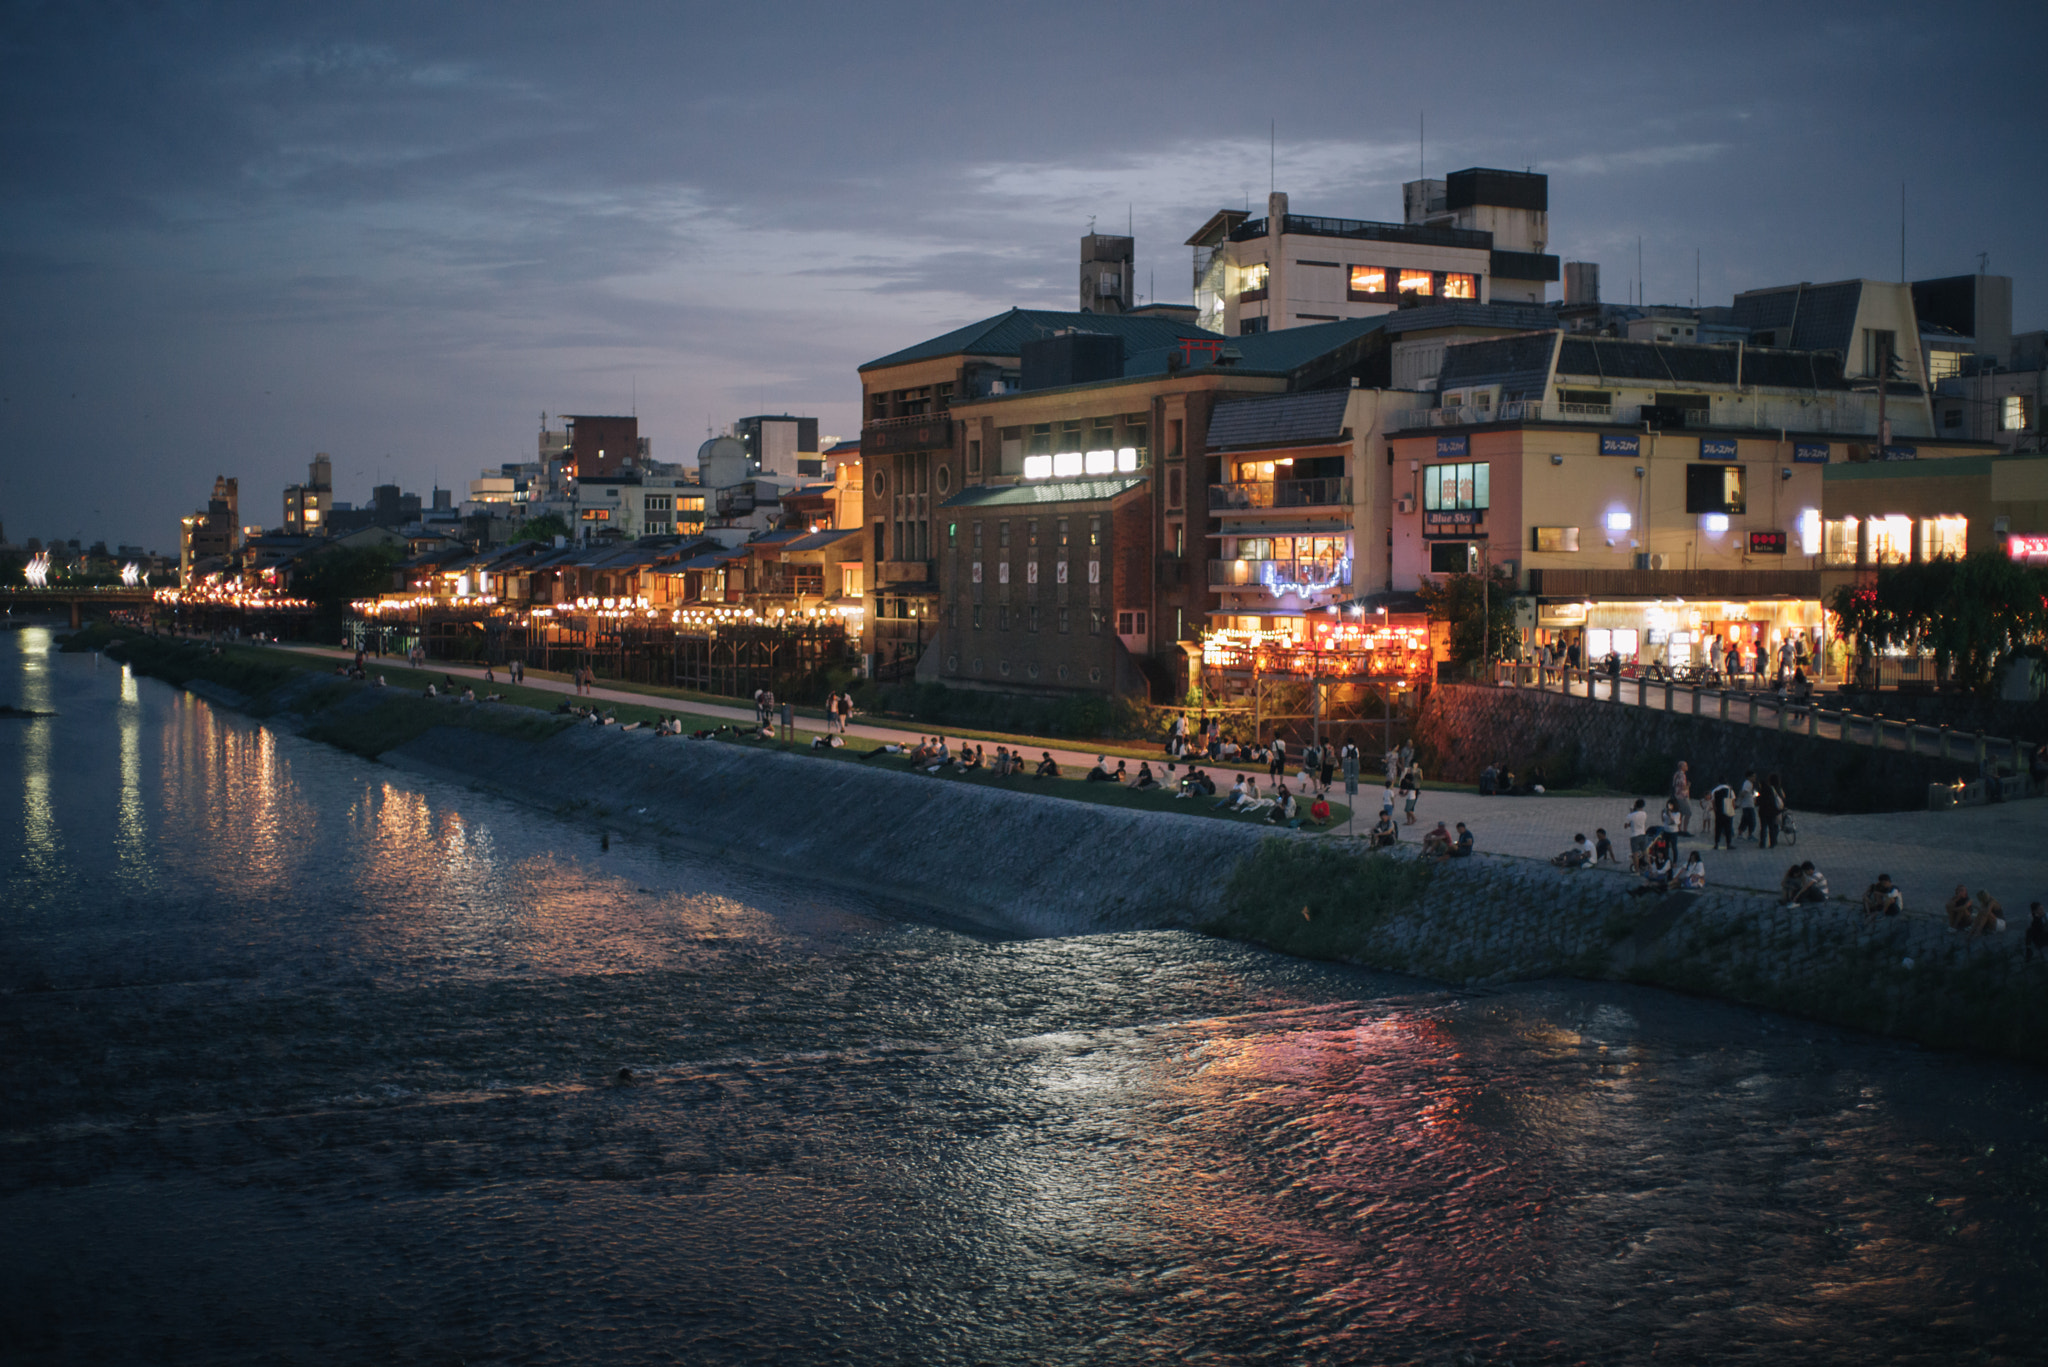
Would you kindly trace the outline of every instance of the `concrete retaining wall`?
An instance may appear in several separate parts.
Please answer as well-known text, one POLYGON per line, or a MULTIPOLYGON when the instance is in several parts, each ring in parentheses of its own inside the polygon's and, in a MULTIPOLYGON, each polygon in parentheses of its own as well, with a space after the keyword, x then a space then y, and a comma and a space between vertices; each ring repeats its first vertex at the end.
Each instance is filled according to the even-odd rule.
POLYGON ((887 898, 920 902, 962 917, 1038 935, 1199 924, 1217 916, 1231 872, 1266 833, 1254 828, 933 780, 902 769, 902 761, 840 762, 610 728, 576 727, 535 746, 458 728, 438 729, 384 756, 389 762, 474 785, 571 816, 599 819, 614 829, 646 829, 703 850, 887 898))
POLYGON ((1446 684, 1433 689, 1416 725, 1415 739, 1430 775, 1453 781, 1474 783, 1487 763, 1505 761, 1522 775, 1539 761, 1556 782, 1597 782, 1623 792, 1664 793, 1674 759, 1690 761, 1696 796, 1718 781, 1738 783, 1745 770, 1780 774, 1795 809, 1843 812, 1925 810, 1929 783, 1976 776, 1969 765, 1778 730, 1544 692, 1446 684))

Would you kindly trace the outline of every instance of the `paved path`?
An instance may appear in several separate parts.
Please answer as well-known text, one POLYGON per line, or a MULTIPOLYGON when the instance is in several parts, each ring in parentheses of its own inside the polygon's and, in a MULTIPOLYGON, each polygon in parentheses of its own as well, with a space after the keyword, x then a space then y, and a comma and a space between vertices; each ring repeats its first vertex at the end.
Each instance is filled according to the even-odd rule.
MULTIPOLYGON (((2023 927, 2029 902, 2048 899, 2048 801, 2030 800, 1942 812, 1845 815, 1797 813, 1798 844, 1766 851, 1744 841, 1733 851, 1714 852, 1703 840, 1682 842, 1681 849, 1701 848, 1711 883, 1775 892, 1789 863, 1812 859, 1838 895, 1858 896, 1878 872, 1889 872, 1906 891, 1909 914, 1936 916, 1957 882, 1988 889, 2005 906, 2010 934, 2023 927)), ((1462 792, 1425 791, 1417 813, 1419 825, 1403 828, 1403 840, 1417 840, 1436 820, 1468 822, 1481 850, 1546 859, 1568 847, 1576 833, 1605 827, 1626 858, 1625 816, 1633 797, 1484 797, 1462 792)), ((598 686, 587 696, 596 701, 674 708, 697 715, 751 723, 753 708, 665 697, 598 686)), ((849 727, 850 737, 910 743, 932 731, 856 720, 849 727)), ((1098 752, 1055 746, 1050 749, 1062 767, 1085 773, 1098 752)), ((480 680, 484 670, 431 660, 427 671, 480 680)), ((525 687, 573 696, 573 684, 529 675, 525 687)), ((1376 784, 1361 788, 1358 827, 1374 811, 1376 784)), ((335 658, 352 658, 352 653, 331 647, 286 647, 335 658)), ((808 733, 822 730, 822 720, 804 717, 808 733)), ((1663 795, 1647 795, 1652 813, 1661 808, 1663 795)), ((1035 743, 1028 751, 1032 756, 1049 747, 1035 743)), ((1696 811, 1705 810, 1704 796, 1694 798, 1696 811)))

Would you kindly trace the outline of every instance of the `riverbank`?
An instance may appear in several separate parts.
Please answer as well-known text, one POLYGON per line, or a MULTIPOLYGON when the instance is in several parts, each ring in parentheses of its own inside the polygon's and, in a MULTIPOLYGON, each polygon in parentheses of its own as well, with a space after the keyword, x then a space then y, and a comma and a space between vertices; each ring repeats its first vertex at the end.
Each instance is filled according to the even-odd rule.
MULTIPOLYGON (((574 726, 521 707, 437 704, 303 672, 265 692, 256 709, 311 736, 365 749, 372 727, 387 763, 501 795, 601 829, 639 832, 734 861, 906 901, 1011 933, 1058 936, 1155 927, 1195 928, 1297 954, 1480 986, 1561 976, 1655 985, 1932 1045, 2048 1063, 2048 963, 2024 964, 2020 951, 2022 911, 2008 903, 2009 931, 1971 942, 1922 914, 1868 926, 1847 901, 1785 911, 1763 892, 1722 886, 1696 898, 1637 899, 1625 877, 1602 869, 1568 874, 1540 859, 1491 852, 1451 864, 1424 864, 1410 846, 1373 856, 1353 842, 1274 835, 1263 826, 1189 819, 1181 811, 1099 806, 765 748, 656 738, 650 731, 574 726)), ((1534 799, 1498 811, 1558 811, 1534 799)), ((209 670, 203 658, 189 665, 194 680, 209 670)))

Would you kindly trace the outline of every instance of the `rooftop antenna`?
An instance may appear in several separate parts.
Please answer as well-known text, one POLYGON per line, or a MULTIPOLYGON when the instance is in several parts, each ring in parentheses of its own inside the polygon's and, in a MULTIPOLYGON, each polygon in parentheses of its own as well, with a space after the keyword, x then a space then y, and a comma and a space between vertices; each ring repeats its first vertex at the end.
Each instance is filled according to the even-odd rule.
POLYGON ((1091 236, 1095 234, 1097 217, 1092 214, 1089 218, 1089 224, 1088 231, 1091 236))
POLYGON ((1643 276, 1643 239, 1639 234, 1638 246, 1637 307, 1644 306, 1646 294, 1643 276))
POLYGON ((1426 112, 1418 110, 1418 179, 1426 180, 1426 112))
POLYGON ((1696 248, 1696 271, 1695 294, 1693 300, 1693 307, 1698 308, 1701 295, 1701 255, 1700 250, 1696 248))
POLYGON ((630 400, 631 404, 630 415, 637 418, 637 374, 629 375, 630 387, 630 400))
POLYGON ((1988 273, 1989 252, 1978 252, 1979 263, 1978 274, 1984 274, 1988 273))
POLYGON ((1900 277, 1902 284, 1907 280, 1906 263, 1906 183, 1902 181, 1900 200, 1901 209, 1900 244, 1900 277))
POLYGON ((1277 120, 1269 120, 1269 193, 1277 192, 1277 120))

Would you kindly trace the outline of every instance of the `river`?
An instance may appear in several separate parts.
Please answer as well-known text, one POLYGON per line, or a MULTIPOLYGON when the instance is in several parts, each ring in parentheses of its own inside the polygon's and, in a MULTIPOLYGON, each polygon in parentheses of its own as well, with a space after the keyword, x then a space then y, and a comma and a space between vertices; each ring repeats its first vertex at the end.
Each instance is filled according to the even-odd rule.
POLYGON ((305 742, 22 630, 0 638, 0 700, 60 715, 1 722, 0 923, 0 1337, 14 1363, 803 1363, 1929 1363, 2042 1361, 2048 1076, 1651 990, 1563 981, 1486 994, 1304 961, 1173 930, 1028 940, 908 911, 598 831, 305 742))

